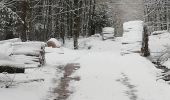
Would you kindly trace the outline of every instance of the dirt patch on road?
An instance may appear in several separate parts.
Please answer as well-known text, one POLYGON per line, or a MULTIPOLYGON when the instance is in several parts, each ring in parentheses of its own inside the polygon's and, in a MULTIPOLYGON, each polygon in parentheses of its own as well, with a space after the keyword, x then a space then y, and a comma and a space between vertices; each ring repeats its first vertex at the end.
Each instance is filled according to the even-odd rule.
POLYGON ((74 72, 80 68, 80 65, 76 63, 69 63, 71 64, 67 64, 64 68, 64 70, 63 68, 64 72, 63 76, 60 80, 60 85, 59 83, 58 87, 53 91, 58 94, 57 98, 53 100, 66 100, 70 95, 71 93, 72 95, 72 92, 68 90, 69 85, 70 81, 79 81, 80 79, 80 77, 71 77, 71 76, 74 72))

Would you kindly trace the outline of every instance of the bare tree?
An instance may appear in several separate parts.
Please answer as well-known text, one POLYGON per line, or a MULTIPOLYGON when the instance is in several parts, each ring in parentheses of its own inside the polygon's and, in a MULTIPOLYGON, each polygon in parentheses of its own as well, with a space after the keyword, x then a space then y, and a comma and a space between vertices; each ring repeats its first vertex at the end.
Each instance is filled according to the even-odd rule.
POLYGON ((151 32, 159 30, 168 30, 169 32, 170 17, 170 13, 169 15, 170 11, 169 7, 170 1, 168 0, 143 0, 144 4, 144 7, 145 11, 144 9, 145 18, 144 16, 145 21, 147 24, 149 28, 150 33, 151 32))

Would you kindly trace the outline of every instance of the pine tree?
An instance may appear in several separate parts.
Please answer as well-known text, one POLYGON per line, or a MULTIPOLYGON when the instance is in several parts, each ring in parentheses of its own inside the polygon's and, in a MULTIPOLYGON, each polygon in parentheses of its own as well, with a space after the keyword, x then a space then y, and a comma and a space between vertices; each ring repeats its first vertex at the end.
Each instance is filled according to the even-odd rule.
POLYGON ((21 18, 16 14, 18 13, 13 12, 10 8, 6 7, 1 1, 0 4, 0 29, 1 39, 5 39, 12 38, 11 36, 16 33, 13 32, 17 31, 17 30, 20 26, 20 25, 24 24, 24 23, 21 18))

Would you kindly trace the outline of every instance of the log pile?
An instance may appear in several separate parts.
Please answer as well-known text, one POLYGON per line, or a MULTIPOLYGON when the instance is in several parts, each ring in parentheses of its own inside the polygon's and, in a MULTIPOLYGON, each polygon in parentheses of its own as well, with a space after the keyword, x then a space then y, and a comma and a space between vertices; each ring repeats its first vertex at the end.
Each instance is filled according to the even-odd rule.
POLYGON ((13 48, 12 57, 14 57, 14 59, 18 62, 22 62, 24 63, 26 68, 35 67, 40 67, 45 64, 45 43, 41 42, 15 42, 17 43, 13 43, 12 46, 13 48))
POLYGON ((14 73, 24 73, 25 72, 25 68, 20 68, 8 66, 0 66, 1 68, 0 69, 0 73, 6 72, 11 74, 14 73))
POLYGON ((5 59, 4 60, 0 60, 0 73, 6 72, 9 73, 24 73, 25 71, 25 66, 24 68, 25 65, 21 63, 18 63, 14 61, 9 59, 10 60, 5 59))
MULTIPOLYGON (((10 40, 0 41, 0 44, 1 46, 6 43, 10 44, 12 46, 8 48, 12 51, 10 52, 12 53, 3 55, 3 52, 0 52, 0 56, 3 56, 1 57, 0 58, 0 73, 4 72, 11 73, 24 73, 26 68, 34 68, 43 66, 45 63, 45 43, 43 42, 21 42, 16 39, 14 40, 10 40)), ((3 49, 3 47, 0 48, 3 49)))
POLYGON ((124 32, 123 35, 122 41, 121 54, 124 55, 126 54, 139 53, 140 55, 141 51, 142 43, 143 27, 143 21, 128 21, 130 22, 125 22, 123 25, 124 32))

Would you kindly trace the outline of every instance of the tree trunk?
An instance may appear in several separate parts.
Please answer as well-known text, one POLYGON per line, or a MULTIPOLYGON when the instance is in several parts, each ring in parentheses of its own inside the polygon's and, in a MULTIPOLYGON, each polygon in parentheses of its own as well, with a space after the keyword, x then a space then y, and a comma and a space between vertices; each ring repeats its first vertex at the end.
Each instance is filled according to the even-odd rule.
POLYGON ((74 49, 78 49, 78 41, 79 31, 80 25, 79 27, 80 23, 79 25, 80 21, 80 16, 78 14, 78 4, 79 0, 74 0, 74 15, 73 20, 74 18, 73 25, 73 33, 74 45, 74 49))
POLYGON ((26 21, 27 16, 28 4, 28 2, 27 1, 23 1, 22 6, 22 10, 21 8, 22 11, 21 18, 24 22, 22 30, 21 37, 22 41, 26 41, 27 39, 27 28, 28 30, 27 25, 27 19, 26 21))
POLYGON ((142 56, 146 57, 150 55, 149 49, 148 46, 149 38, 148 33, 148 29, 146 25, 144 25, 143 30, 143 37, 141 38, 143 38, 141 51, 142 55, 142 56))

